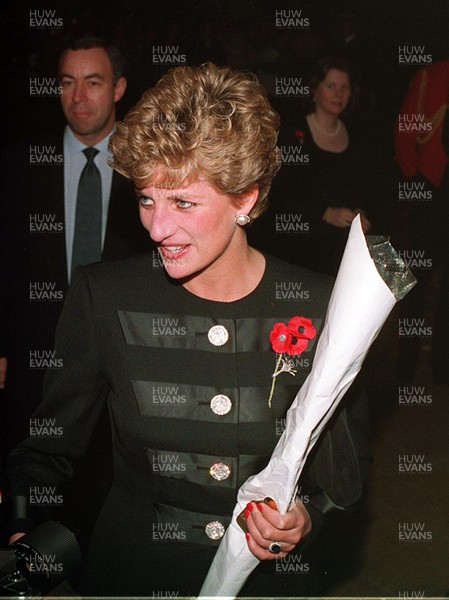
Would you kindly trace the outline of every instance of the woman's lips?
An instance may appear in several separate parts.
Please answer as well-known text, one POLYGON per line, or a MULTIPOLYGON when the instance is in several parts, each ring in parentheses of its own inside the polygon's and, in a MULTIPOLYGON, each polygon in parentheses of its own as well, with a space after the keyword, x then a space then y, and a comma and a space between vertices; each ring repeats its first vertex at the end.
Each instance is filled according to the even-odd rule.
POLYGON ((190 245, 176 245, 174 244, 169 246, 158 246, 158 249, 162 256, 164 258, 173 260, 179 258, 185 254, 189 246, 190 245))

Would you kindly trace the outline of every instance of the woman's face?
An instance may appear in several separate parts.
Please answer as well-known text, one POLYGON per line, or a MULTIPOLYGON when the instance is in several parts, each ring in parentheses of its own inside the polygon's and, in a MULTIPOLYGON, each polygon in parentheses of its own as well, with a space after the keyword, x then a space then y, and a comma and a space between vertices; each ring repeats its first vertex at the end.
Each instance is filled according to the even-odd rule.
POLYGON ((324 80, 320 82, 316 88, 315 93, 316 109, 320 110, 332 115, 339 116, 346 108, 351 96, 351 85, 349 77, 346 72, 336 69, 330 69, 327 74, 324 80))
POLYGON ((173 189, 150 186, 140 190, 140 217, 143 225, 155 242, 167 272, 172 277, 178 279, 213 274, 219 278, 220 274, 238 267, 238 258, 241 247, 242 240, 246 243, 246 237, 237 228, 233 218, 240 212, 248 213, 250 209, 237 209, 230 196, 218 191, 203 179, 185 187, 173 189))

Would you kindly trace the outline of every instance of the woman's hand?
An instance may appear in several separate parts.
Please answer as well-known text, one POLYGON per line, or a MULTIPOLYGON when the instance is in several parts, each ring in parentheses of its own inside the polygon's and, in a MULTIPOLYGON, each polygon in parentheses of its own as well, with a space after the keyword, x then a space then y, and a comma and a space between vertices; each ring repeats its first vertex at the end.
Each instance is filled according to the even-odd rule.
POLYGON ((285 515, 281 515, 278 511, 271 508, 265 503, 250 502, 245 511, 245 515, 248 529, 247 540, 248 546, 253 555, 260 560, 271 560, 284 557, 311 531, 312 527, 310 516, 302 503, 298 499, 294 506, 285 515), (270 552, 268 548, 272 542, 278 542, 281 547, 281 553, 270 552))
POLYGON ((371 223, 367 217, 365 211, 362 209, 356 209, 357 213, 360 214, 361 222, 362 229, 364 234, 365 234, 369 231, 371 227, 371 223))
POLYGON ((328 207, 323 215, 322 219, 328 224, 341 228, 346 228, 350 226, 354 218, 360 213, 361 225, 364 235, 371 229, 371 223, 367 217, 363 209, 357 209, 354 211, 344 207, 338 208, 328 207))
POLYGON ((12 544, 25 535, 27 535, 26 534, 22 532, 20 532, 13 534, 9 539, 9 540, 8 544, 10 545, 12 544))
POLYGON ((322 218, 327 224, 332 225, 336 227, 342 228, 346 228, 350 226, 353 220, 356 216, 357 212, 345 207, 337 208, 332 207, 328 207, 324 213, 322 218))

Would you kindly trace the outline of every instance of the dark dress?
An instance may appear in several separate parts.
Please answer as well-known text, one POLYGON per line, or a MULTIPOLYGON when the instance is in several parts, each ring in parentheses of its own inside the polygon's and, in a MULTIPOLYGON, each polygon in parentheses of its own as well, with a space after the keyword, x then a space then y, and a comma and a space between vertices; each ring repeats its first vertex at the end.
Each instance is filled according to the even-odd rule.
MULTIPOLYGON (((284 373, 279 376, 271 410, 267 402, 276 358, 268 337, 275 322, 287 322, 295 315, 308 317, 320 331, 333 282, 330 278, 268 258, 263 280, 250 295, 231 303, 206 301, 191 294, 175 281, 169 279, 151 255, 129 260, 77 269, 57 331, 56 352, 64 367, 49 371, 45 383, 45 399, 35 417, 41 426, 50 418, 57 429, 52 438, 44 429, 21 444, 10 457, 9 476, 12 494, 27 495, 32 481, 52 485, 71 476, 70 461, 83 454, 107 389, 112 430, 114 467, 114 481, 92 537, 87 568, 79 587, 85 595, 152 596, 158 594, 197 595, 220 540, 209 537, 228 525, 239 486, 252 474, 264 468, 282 431, 285 413, 309 371, 316 339, 296 361, 297 377, 284 373)), ((315 528, 319 528, 324 505, 346 507, 359 500, 367 459, 364 432, 364 408, 355 405, 339 412, 307 467, 302 482, 315 528)), ((286 578, 298 593, 292 594, 272 567, 271 587, 262 594, 301 595, 297 577, 286 578)), ((267 574, 265 564, 251 576, 252 582, 267 574)), ((250 580, 246 593, 254 595, 250 580)))
POLYGON ((328 207, 346 207, 352 209, 363 208, 368 211, 370 192, 367 175, 367 159, 362 144, 358 143, 350 133, 350 142, 346 150, 337 153, 321 149, 314 142, 306 119, 302 118, 283 124, 278 144, 283 154, 283 164, 274 182, 270 197, 270 208, 249 234, 250 243, 283 259, 322 272, 335 275, 338 269, 350 228, 342 229, 326 223, 321 218, 328 207))

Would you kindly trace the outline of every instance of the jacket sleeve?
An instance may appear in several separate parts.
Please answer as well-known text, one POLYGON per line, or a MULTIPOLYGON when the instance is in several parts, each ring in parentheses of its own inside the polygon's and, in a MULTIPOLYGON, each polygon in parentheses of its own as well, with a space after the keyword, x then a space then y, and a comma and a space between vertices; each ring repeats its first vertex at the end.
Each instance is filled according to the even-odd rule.
MULTIPOLYGON (((30 436, 11 453, 6 469, 9 504, 12 519, 29 519, 35 523, 49 518, 49 511, 43 507, 37 508, 30 500, 31 490, 37 486, 57 486, 60 482, 70 480, 72 473, 71 460, 83 455, 107 394, 108 383, 103 374, 101 355, 92 299, 84 269, 79 267, 74 273, 73 280, 57 327, 54 358, 58 367, 47 371, 44 383, 43 402, 30 420, 30 436)), ((9 530, 23 531, 24 521, 17 522, 17 528, 12 520, 9 530)))
POLYGON ((369 434, 368 402, 365 389, 356 380, 346 395, 341 406, 311 453, 305 466, 298 493, 299 499, 303 502, 311 517, 313 526, 312 533, 299 548, 302 549, 316 538, 328 515, 338 513, 342 514, 352 512, 359 504, 372 460, 368 442, 369 434))
POLYGON ((292 550, 296 554, 301 554, 313 545, 321 531, 336 518, 344 518, 352 513, 358 508, 364 486, 372 460, 368 445, 368 409, 366 391, 356 380, 344 398, 341 406, 333 417, 308 458, 299 482, 297 498, 305 506, 312 523, 312 531, 292 550))

